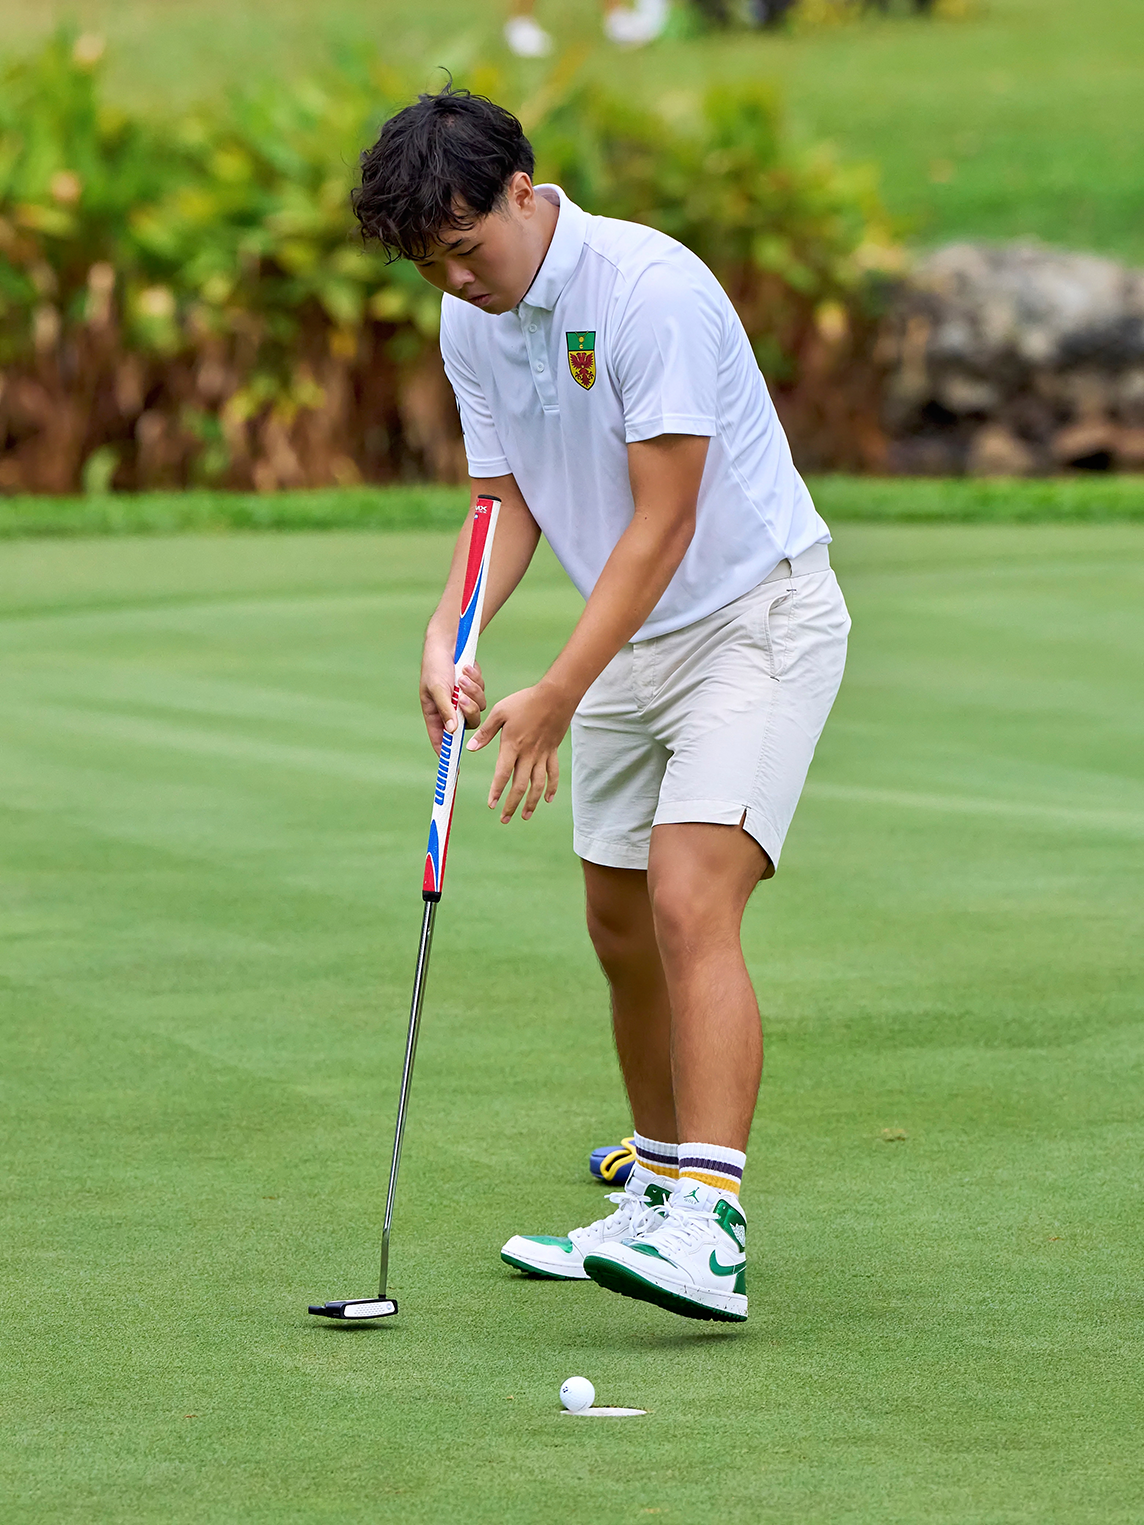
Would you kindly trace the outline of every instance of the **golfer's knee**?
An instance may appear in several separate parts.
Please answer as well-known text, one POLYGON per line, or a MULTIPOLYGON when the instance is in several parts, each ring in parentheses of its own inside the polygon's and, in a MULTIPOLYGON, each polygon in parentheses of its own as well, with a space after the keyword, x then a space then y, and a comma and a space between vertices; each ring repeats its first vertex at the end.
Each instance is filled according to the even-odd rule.
POLYGON ((587 908, 587 927, 597 958, 606 972, 619 971, 646 956, 647 930, 647 918, 638 916, 629 908, 613 902, 598 904, 589 901, 587 908))
POLYGON ((656 938, 665 962, 674 952, 686 956, 688 951, 709 943, 723 935, 736 933, 738 921, 731 907, 723 905, 721 896, 712 893, 712 886, 703 886, 691 879, 669 880, 657 884, 651 899, 656 938))

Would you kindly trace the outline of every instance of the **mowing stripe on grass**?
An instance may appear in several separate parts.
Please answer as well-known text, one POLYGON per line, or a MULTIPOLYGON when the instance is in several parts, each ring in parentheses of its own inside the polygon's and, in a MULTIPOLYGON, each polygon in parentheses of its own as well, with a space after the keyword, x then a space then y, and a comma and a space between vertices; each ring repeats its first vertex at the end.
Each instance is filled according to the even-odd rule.
POLYGON ((808 794, 822 798, 933 812, 1004 818, 1013 821, 1024 820, 1040 826, 1060 827, 1087 832, 1107 832, 1117 836, 1144 837, 1144 814, 1082 808, 1024 801, 889 790, 812 781, 805 787, 808 794))
MULTIPOLYGON (((24 496, 0 497, 0 538, 17 538, 344 529, 370 530, 459 529, 467 506, 467 488, 432 486, 309 490, 262 495, 201 490, 183 492, 60 498, 24 496)), ((808 478, 815 500, 827 521, 910 523, 947 522, 1007 523, 1129 521, 1144 520, 1144 477, 1087 474, 1070 477, 1030 480, 1003 480, 853 477, 839 475, 808 478)))

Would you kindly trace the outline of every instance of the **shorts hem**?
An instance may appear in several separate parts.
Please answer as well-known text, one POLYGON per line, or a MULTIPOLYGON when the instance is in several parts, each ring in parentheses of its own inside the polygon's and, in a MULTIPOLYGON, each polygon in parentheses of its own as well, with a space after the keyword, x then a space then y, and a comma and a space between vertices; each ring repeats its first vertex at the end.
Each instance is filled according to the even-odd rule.
POLYGON ((688 823, 738 825, 748 807, 743 801, 701 799, 681 801, 663 802, 658 804, 653 820, 653 827, 659 825, 688 823))
POLYGON ((759 808, 739 802, 731 803, 718 800, 697 800, 661 804, 656 810, 653 826, 691 823, 742 826, 767 854, 773 868, 777 868, 784 842, 759 808))
POLYGON ((783 846, 784 838, 777 833, 771 823, 756 808, 748 807, 743 824, 744 828, 759 845, 766 854, 771 864, 772 874, 765 877, 772 877, 777 870, 783 846))
MULTIPOLYGON (((777 870, 784 841, 767 817, 755 807, 716 801, 676 802, 657 810, 653 826, 691 823, 742 826, 767 854, 773 870, 777 870)), ((573 849, 580 859, 600 866, 647 871, 650 843, 640 844, 628 840, 594 837, 574 832, 573 849)))
POLYGON ((580 859, 601 866, 646 871, 648 864, 648 844, 639 845, 630 841, 593 837, 573 832, 573 850, 580 859))

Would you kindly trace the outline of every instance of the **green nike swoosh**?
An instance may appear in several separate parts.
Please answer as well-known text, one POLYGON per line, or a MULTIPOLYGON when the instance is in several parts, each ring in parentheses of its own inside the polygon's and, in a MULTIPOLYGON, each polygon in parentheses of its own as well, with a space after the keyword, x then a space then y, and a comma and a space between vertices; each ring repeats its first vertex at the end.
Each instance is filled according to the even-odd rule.
POLYGON ((711 1251, 709 1262, 709 1267, 713 1274, 720 1276, 734 1276, 745 1267, 745 1260, 731 1266, 724 1266, 718 1262, 715 1251, 711 1251))

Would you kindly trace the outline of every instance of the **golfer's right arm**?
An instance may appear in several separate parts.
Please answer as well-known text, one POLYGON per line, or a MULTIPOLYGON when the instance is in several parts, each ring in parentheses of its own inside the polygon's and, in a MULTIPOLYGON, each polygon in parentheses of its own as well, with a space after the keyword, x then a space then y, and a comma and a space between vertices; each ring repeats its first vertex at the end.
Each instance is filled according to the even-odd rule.
MULTIPOLYGON (((445 728, 454 729, 456 718, 452 703, 455 643, 472 525, 471 511, 457 540, 447 581, 438 605, 429 622, 425 637, 420 686, 422 707, 428 733, 435 750, 439 750, 445 728)), ((472 506, 479 496, 494 496, 502 499, 482 616, 482 630, 519 584, 530 563, 541 535, 512 474, 472 482, 472 506)), ((460 706, 467 727, 477 726, 486 701, 479 666, 467 669, 461 680, 460 706)))

